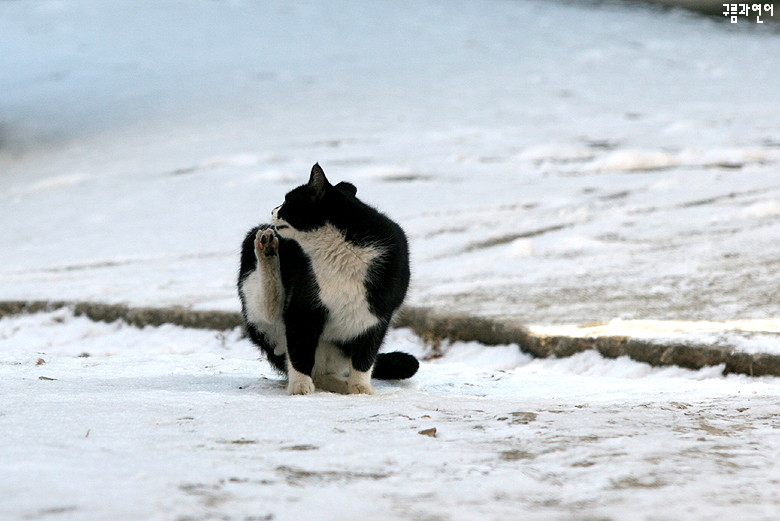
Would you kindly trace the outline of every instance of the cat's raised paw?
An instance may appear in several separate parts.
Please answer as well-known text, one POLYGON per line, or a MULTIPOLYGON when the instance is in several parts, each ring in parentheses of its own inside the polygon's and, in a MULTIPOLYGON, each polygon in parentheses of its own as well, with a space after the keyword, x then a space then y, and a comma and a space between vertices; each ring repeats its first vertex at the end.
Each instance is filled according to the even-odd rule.
POLYGON ((274 230, 270 228, 266 228, 258 231, 255 238, 255 249, 258 257, 262 256, 271 257, 276 256, 278 252, 279 242, 278 238, 274 230))

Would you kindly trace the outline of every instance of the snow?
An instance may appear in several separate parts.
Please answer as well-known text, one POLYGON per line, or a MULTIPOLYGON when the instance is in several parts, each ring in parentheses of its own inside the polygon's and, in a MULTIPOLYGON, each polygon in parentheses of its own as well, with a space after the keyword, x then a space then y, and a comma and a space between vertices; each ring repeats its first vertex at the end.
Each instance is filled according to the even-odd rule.
MULTIPOLYGON (((375 396, 343 396, 320 392, 304 397, 287 397, 283 382, 237 331, 221 333, 168 326, 139 329, 121 323, 101 324, 61 311, 0 319, 0 429, 3 441, 0 447, 0 516, 5 519, 292 519, 303 516, 315 519, 500 519, 521 517, 529 519, 773 519, 779 498, 778 444, 780 379, 721 375, 721 367, 692 371, 676 368, 658 369, 626 359, 605 360, 593 351, 564 359, 536 360, 520 353, 516 346, 487 347, 469 343, 446 344, 443 357, 422 363, 419 374, 407 382, 378 382, 375 396), (420 433, 435 428, 435 437, 420 433)), ((429 349, 408 330, 393 330, 387 346, 425 356, 429 349)))
MULTIPOLYGON (((734 346, 745 351, 779 353, 777 298, 780 180, 779 69, 770 63, 780 52, 780 34, 770 27, 613 3, 470 0, 422 0, 401 8, 389 0, 160 2, 114 1, 110 10, 95 0, 0 1, 0 299, 80 300, 235 311, 238 249, 246 229, 263 220, 318 160, 333 181, 352 180, 362 198, 399 221, 410 237, 414 268, 409 304, 519 321, 538 332, 636 337, 734 346)), ((0 320, 0 519, 364 519, 775 519, 778 502, 778 379, 722 376, 720 366, 693 372, 582 353, 562 360, 531 360, 514 346, 450 345, 407 383, 379 383, 376 397, 345 397, 321 393, 301 399, 286 397, 283 385, 237 331, 223 333, 94 323, 63 311, 0 320), (436 437, 418 433, 436 427, 436 437)), ((418 337, 394 330, 386 348, 430 355, 418 337)))
POLYGON ((627 320, 615 319, 604 323, 573 325, 530 326, 529 331, 537 335, 548 336, 588 337, 592 338, 603 337, 629 337, 637 339, 647 339, 659 344, 674 344, 709 345, 726 347, 735 351, 753 354, 780 354, 780 322, 775 319, 767 319, 719 321, 674 321, 652 320, 627 320))
POLYGON ((317 160, 334 179, 354 181, 361 196, 398 220, 410 235, 415 269, 410 303, 515 319, 531 324, 577 324, 616 319, 718 320, 775 318, 776 245, 780 127, 776 122, 778 68, 755 66, 755 59, 779 54, 780 35, 764 26, 728 23, 679 12, 619 5, 498 1, 442 3, 431 0, 401 10, 392 2, 341 1, 337 9, 319 2, 227 2, 185 5, 165 1, 154 13, 137 2, 121 1, 108 13, 89 0, 66 2, 3 2, 0 32, 1 127, 0 242, 8 245, 0 262, 0 294, 9 299, 52 298, 235 310, 236 251, 245 230, 263 220, 317 160))

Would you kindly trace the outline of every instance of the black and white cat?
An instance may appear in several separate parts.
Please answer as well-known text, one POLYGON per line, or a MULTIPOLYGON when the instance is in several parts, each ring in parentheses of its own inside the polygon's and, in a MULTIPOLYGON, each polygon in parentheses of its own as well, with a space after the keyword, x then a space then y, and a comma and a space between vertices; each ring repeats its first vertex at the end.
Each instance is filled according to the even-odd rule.
POLYGON ((309 394, 317 388, 344 393, 372 394, 371 378, 402 379, 414 376, 419 362, 411 355, 399 352, 378 354, 392 316, 405 298, 410 276, 407 239, 400 226, 356 197, 356 187, 346 181, 331 186, 319 164, 314 164, 308 183, 289 191, 283 204, 272 211, 273 225, 262 225, 252 229, 243 242, 238 287, 246 329, 251 340, 262 349, 277 369, 288 374, 288 394, 309 394))

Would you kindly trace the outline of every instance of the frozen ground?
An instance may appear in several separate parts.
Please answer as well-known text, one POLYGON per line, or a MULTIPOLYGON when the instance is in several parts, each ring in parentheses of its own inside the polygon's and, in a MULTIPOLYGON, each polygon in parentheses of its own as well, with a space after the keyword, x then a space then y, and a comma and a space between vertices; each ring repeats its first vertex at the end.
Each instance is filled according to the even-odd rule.
MULTIPOLYGON (((318 160, 334 180, 351 179, 363 197, 401 222, 412 241, 414 277, 409 303, 520 320, 528 325, 601 333, 612 327, 656 337, 682 335, 695 341, 733 341, 744 349, 778 350, 776 292, 780 251, 780 97, 780 34, 766 26, 734 25, 688 14, 575 2, 424 0, 402 6, 390 1, 133 2, 21 0, 0 3, 0 299, 86 300, 237 310, 234 282, 240 240, 318 160)), ((286 397, 281 383, 237 334, 97 324, 59 312, 0 320, 0 519, 348 519, 775 520, 779 506, 778 380, 720 376, 720 367, 694 373, 583 354, 564 360, 529 360, 514 347, 454 346, 405 384, 382 384, 374 397, 286 397)), ((421 343, 407 332, 395 331, 387 346, 425 354, 421 343)))
MULTIPOLYGON (((281 381, 238 334, 187 330, 171 326, 140 330, 121 324, 99 324, 61 312, 0 319, 0 431, 1 519, 228 520, 345 519, 528 520, 775 520, 780 506, 780 385, 776 378, 721 377, 718 367, 695 372, 675 368, 657 369, 625 359, 604 360, 592 352, 561 360, 534 360, 520 354, 516 346, 490 347, 467 344, 448 345, 443 358, 423 363, 419 375, 407 383, 379 383, 376 396, 347 397, 325 393, 288 398, 281 381)), ((393 331, 388 347, 426 355, 422 342, 405 330, 393 331)))

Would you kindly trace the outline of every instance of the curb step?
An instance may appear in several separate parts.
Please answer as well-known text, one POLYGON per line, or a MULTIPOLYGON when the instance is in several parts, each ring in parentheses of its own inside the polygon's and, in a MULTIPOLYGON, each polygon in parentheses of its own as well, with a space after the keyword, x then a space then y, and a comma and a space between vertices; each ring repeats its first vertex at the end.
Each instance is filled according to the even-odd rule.
MULTIPOLYGON (((566 357, 588 350, 595 350, 607 358, 629 357, 634 360, 656 366, 676 366, 691 369, 724 364, 724 374, 737 373, 752 376, 780 376, 780 355, 743 353, 727 347, 684 343, 665 344, 619 336, 589 337, 545 336, 532 334, 519 323, 459 314, 448 314, 421 307, 403 307, 397 315, 393 326, 409 328, 425 340, 475 341, 488 345, 517 344, 522 351, 538 358, 566 357)), ((220 311, 196 311, 181 307, 157 308, 86 302, 50 301, 0 301, 0 318, 13 315, 50 311, 69 307, 76 316, 85 316, 95 321, 110 322, 121 320, 138 327, 172 324, 190 328, 222 330, 232 329, 243 325, 240 313, 220 311)))
POLYGON ((396 327, 408 327, 425 339, 444 338, 454 341, 476 341, 489 345, 516 343, 522 351, 538 358, 567 357, 588 350, 595 350, 607 358, 617 358, 623 356, 655 366, 677 366, 693 370, 724 364, 724 374, 737 373, 752 376, 780 376, 780 355, 768 354, 753 354, 740 352, 728 347, 685 343, 661 343, 621 336, 583 337, 533 335, 519 323, 462 315, 439 314, 429 309, 407 307, 402 309, 395 323, 396 327))

